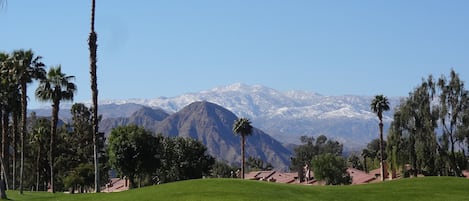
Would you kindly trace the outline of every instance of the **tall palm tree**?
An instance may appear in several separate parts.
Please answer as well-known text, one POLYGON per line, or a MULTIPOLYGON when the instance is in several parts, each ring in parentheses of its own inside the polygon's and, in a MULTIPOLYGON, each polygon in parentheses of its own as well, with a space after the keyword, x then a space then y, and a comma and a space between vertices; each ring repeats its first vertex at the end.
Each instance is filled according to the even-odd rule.
POLYGON ((245 118, 240 118, 235 121, 233 125, 233 132, 236 134, 241 136, 241 151, 242 155, 241 170, 241 176, 244 180, 245 172, 245 137, 253 134, 252 133, 253 128, 249 119, 245 118))
POLYGON ((380 150, 381 158, 380 156, 381 170, 381 181, 384 181, 385 177, 384 162, 384 155, 383 134, 383 122, 382 120, 384 111, 388 111, 390 109, 389 102, 386 96, 382 95, 376 95, 372 101, 370 105, 371 110, 376 114, 379 120, 380 143, 380 150))
POLYGON ((15 77, 10 75, 13 67, 9 54, 5 53, 0 53, 0 110, 0 117, 1 121, 0 125, 2 132, 1 142, 2 147, 1 151, 0 166, 1 171, 0 180, 0 199, 6 199, 7 197, 5 191, 8 187, 7 186, 7 174, 8 166, 7 162, 9 161, 8 156, 9 139, 7 130, 9 126, 8 117, 10 112, 12 92, 16 91, 18 90, 14 90, 16 85, 16 80, 14 80, 15 77))
POLYGON ((3 148, 3 153, 7 154, 4 156, 5 166, 7 170, 12 170, 11 174, 12 182, 12 189, 16 189, 16 179, 17 181, 16 173, 17 165, 16 161, 17 151, 17 136, 19 115, 21 108, 21 96, 19 88, 17 84, 17 79, 9 74, 7 74, 9 81, 6 86, 3 86, 6 91, 6 103, 3 108, 3 123, 5 126, 3 130, 2 139, 4 143, 3 148), (9 123, 10 119, 12 121, 10 125, 9 123), (12 146, 12 152, 9 151, 12 146), (11 156, 12 160, 9 160, 11 156), (10 162, 12 163, 10 167, 10 162))
POLYGON ((76 77, 72 76, 68 76, 61 71, 61 67, 59 64, 58 66, 49 68, 46 79, 41 80, 37 89, 36 90, 36 96, 38 100, 43 101, 52 101, 52 118, 51 125, 50 148, 49 158, 50 160, 50 174, 51 178, 50 181, 51 191, 55 194, 54 183, 54 146, 55 148, 54 138, 57 134, 56 135, 57 130, 58 114, 60 107, 60 101, 73 101, 74 94, 76 91, 76 85, 71 81, 76 77))
POLYGON ((24 139, 26 135, 27 131, 26 125, 27 123, 27 85, 33 82, 33 80, 44 79, 46 74, 45 66, 40 60, 43 58, 40 56, 35 56, 32 50, 18 50, 13 52, 13 60, 15 67, 15 72, 21 91, 21 123, 20 146, 20 178, 19 180, 20 184, 19 189, 21 194, 23 194, 23 183, 24 161, 24 139))
POLYGON ((88 41, 90 54, 90 72, 91 84, 92 96, 93 108, 92 106, 93 114, 93 136, 94 158, 95 188, 95 192, 100 192, 99 181, 99 170, 98 166, 99 162, 98 155, 98 114, 98 99, 97 76, 97 64, 96 66, 97 60, 97 35, 94 29, 95 17, 95 0, 92 0, 91 11, 91 30, 88 41))

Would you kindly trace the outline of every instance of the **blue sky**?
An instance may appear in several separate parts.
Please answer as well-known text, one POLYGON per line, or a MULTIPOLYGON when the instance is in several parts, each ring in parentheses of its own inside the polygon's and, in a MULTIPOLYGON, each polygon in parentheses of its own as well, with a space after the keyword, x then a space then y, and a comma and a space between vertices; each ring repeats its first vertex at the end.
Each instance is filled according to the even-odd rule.
MULTIPOLYGON (((161 96, 171 97, 189 92, 195 92, 238 82, 263 85, 283 91, 290 90, 307 90, 326 95, 374 95, 380 93, 390 96, 405 96, 429 74, 439 77, 454 68, 466 83, 469 79, 469 1, 383 1, 379 0, 361 1, 242 0, 154 1, 125 1, 97 0, 96 30, 98 34, 98 83, 100 99, 153 98, 161 96)), ((18 48, 31 49, 49 66, 61 64, 63 72, 76 76, 78 91, 74 100, 80 102, 91 100, 87 39, 89 32, 90 1, 31 0, 8 0, 7 5, 0 9, 0 50, 9 52, 18 48)), ((30 90, 30 108, 47 105, 36 103, 31 85, 30 90)))

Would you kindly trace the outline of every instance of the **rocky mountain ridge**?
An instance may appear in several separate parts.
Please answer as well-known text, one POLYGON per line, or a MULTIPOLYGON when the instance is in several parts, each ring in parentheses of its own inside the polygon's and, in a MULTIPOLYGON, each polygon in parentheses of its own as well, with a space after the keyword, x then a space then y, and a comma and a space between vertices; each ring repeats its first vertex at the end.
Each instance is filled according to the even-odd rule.
MULTIPOLYGON (((106 118, 100 124, 100 130, 108 133, 116 126, 133 124, 145 127, 147 129, 151 130, 156 134, 162 134, 168 136, 189 137, 197 140, 203 143, 207 148, 208 153, 220 160, 233 164, 237 164, 241 161, 240 146, 240 137, 235 135, 232 131, 232 126, 237 117, 233 113, 218 105, 205 101, 194 102, 172 114, 168 114, 160 109, 154 109, 147 107, 143 107, 128 117, 106 118)), ((291 152, 279 142, 259 129, 254 128, 252 135, 246 138, 246 149, 247 157, 251 156, 271 163, 276 169, 283 170, 287 170, 290 163, 291 152)))
MULTIPOLYGON (((195 101, 209 101, 226 108, 238 116, 250 118, 255 126, 263 130, 282 142, 289 143, 298 143, 299 136, 306 135, 316 136, 323 134, 336 139, 344 143, 346 147, 354 148, 363 146, 374 138, 378 137, 377 117, 370 109, 369 105, 373 97, 369 96, 346 95, 340 96, 326 96, 306 91, 293 91, 281 92, 274 89, 259 85, 248 85, 238 83, 231 85, 194 93, 190 93, 170 98, 163 97, 151 99, 105 100, 100 103, 104 105, 112 104, 116 105, 138 104, 156 108, 161 108, 170 113, 175 112, 195 101)), ((392 120, 392 111, 384 113, 384 123, 387 128, 392 120)), ((400 98, 396 97, 389 97, 391 109, 398 105, 400 98)))

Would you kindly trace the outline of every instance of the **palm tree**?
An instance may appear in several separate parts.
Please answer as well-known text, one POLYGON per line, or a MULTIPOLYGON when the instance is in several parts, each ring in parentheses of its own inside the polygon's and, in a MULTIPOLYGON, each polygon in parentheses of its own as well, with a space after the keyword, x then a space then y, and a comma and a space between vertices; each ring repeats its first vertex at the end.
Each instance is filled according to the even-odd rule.
POLYGON ((39 188, 40 178, 40 171, 39 167, 41 156, 41 149, 43 142, 44 137, 48 134, 49 130, 45 127, 43 127, 39 126, 39 127, 33 129, 33 134, 31 137, 31 144, 37 149, 36 152, 36 168, 35 166, 36 174, 36 190, 37 192, 39 188))
POLYGON ((233 132, 236 134, 241 136, 241 151, 242 155, 241 170, 241 175, 244 180, 245 170, 245 137, 250 135, 252 134, 252 130, 253 128, 249 119, 245 118, 240 118, 235 121, 233 125, 233 132))
POLYGON ((94 162, 95 184, 95 192, 100 192, 99 182, 98 153, 98 138, 97 140, 98 132, 98 99, 97 76, 97 65, 96 67, 97 59, 97 35, 94 29, 95 15, 95 0, 92 0, 91 13, 91 31, 89 35, 89 39, 88 41, 90 53, 90 72, 91 84, 92 96, 93 108, 92 106, 93 114, 93 132, 94 162))
POLYGON ((60 101, 73 101, 73 97, 76 90, 76 85, 71 81, 76 77, 72 76, 68 76, 61 72, 61 65, 55 67, 51 67, 47 74, 46 79, 41 80, 37 89, 36 90, 36 96, 38 100, 43 101, 52 101, 52 118, 51 125, 50 148, 49 158, 50 160, 50 174, 51 178, 50 181, 51 191, 55 194, 54 183, 54 146, 55 148, 54 140, 57 130, 58 114, 60 107, 60 101))
POLYGON ((33 50, 18 50, 13 52, 13 60, 15 67, 15 76, 17 77, 18 81, 21 91, 21 124, 20 147, 20 178, 19 180, 20 184, 19 189, 21 194, 23 194, 23 182, 24 160, 24 139, 27 132, 26 124, 27 120, 27 85, 36 79, 44 79, 46 73, 45 69, 45 65, 40 61, 42 57, 38 56, 34 56, 33 50))
POLYGON ((16 171, 17 167, 16 162, 17 150, 17 134, 18 128, 19 112, 21 109, 21 96, 20 91, 17 84, 17 80, 14 76, 10 76, 10 74, 6 74, 9 78, 6 79, 10 81, 6 85, 3 86, 6 93, 6 97, 6 102, 3 106, 3 125, 5 125, 4 129, 2 129, 3 133, 2 132, 3 152, 7 155, 3 155, 5 163, 6 170, 12 170, 12 189, 16 189, 16 171), (12 152, 10 157, 10 147, 12 147, 12 152), (10 118, 12 121, 10 125, 9 124, 10 118), (8 159, 12 156, 12 160, 8 159), (12 163, 10 167, 10 162, 12 163))
POLYGON ((384 111, 388 111, 390 108, 388 98, 383 95, 376 95, 372 101, 370 105, 371 109, 377 116, 379 120, 380 143, 380 150, 381 158, 380 156, 381 172, 381 181, 384 181, 385 177, 384 162, 384 155, 383 134, 383 122, 382 120, 384 111))
POLYGON ((0 125, 2 132, 2 144, 0 163, 1 174, 0 177, 0 198, 5 199, 7 198, 5 190, 7 190, 7 171, 8 169, 4 163, 4 162, 8 162, 8 158, 7 149, 9 143, 7 134, 8 124, 8 117, 10 110, 11 97, 14 86, 16 82, 10 74, 13 65, 12 64, 10 57, 7 53, 0 53, 0 107, 0 117, 1 121, 0 125))
POLYGON ((368 173, 367 160, 367 159, 370 155, 370 151, 367 149, 363 149, 361 155, 363 157, 364 163, 364 169, 366 173, 368 173))

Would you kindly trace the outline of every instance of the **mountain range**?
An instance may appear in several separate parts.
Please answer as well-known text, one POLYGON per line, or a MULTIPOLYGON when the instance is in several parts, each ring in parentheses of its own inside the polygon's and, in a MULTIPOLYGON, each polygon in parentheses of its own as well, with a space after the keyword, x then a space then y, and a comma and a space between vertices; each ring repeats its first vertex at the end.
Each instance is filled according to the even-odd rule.
MULTIPOLYGON (((239 161, 239 140, 233 134, 231 130, 232 124, 237 117, 248 117, 254 124, 256 137, 252 137, 252 147, 248 147, 248 153, 266 160, 279 167, 284 167, 288 165, 291 152, 283 147, 292 144, 298 144, 301 135, 317 136, 322 134, 343 143, 345 148, 355 150, 364 146, 373 139, 378 138, 378 121, 376 115, 370 110, 371 96, 344 95, 340 96, 328 96, 306 91, 290 91, 282 92, 265 86, 236 83, 232 85, 214 88, 196 93, 189 93, 174 97, 163 97, 148 99, 101 100, 99 111, 103 118, 99 129, 107 133, 114 127, 119 125, 134 124, 140 125, 155 132, 173 136, 185 136, 195 138, 205 143, 211 154, 229 162, 239 161), (284 146, 280 145, 279 140, 284 146)), ((69 106, 63 104, 60 115, 62 119, 69 119, 70 115, 68 111, 69 106)), ((384 114, 385 129, 392 120, 392 110, 384 114)), ((396 97, 389 97, 391 109, 398 105, 400 98, 396 97)), ((39 115, 50 115, 50 108, 33 110, 39 115)))
MULTIPOLYGON (((196 101, 208 101, 219 105, 229 110, 239 117, 246 117, 252 120, 254 126, 261 129, 278 140, 285 143, 298 143, 301 135, 317 136, 322 134, 340 141, 348 148, 359 148, 378 136, 378 120, 376 116, 370 109, 370 104, 373 97, 369 96, 346 95, 338 96, 327 96, 307 91, 300 91, 296 90, 283 92, 267 87, 259 85, 249 85, 237 83, 228 86, 218 87, 196 93, 189 93, 170 98, 164 97, 149 99, 101 100, 101 105, 113 106, 112 112, 122 110, 117 108, 123 108, 121 116, 128 116, 132 114, 131 110, 136 104, 156 108, 160 108, 171 114, 196 101)), ((384 114, 385 130, 392 120, 392 110, 384 114)), ((388 97, 392 109, 398 105, 401 98, 397 97, 388 97)), ((101 107, 100 110, 104 112, 105 108, 101 107)))
MULTIPOLYGON (((218 159, 233 164, 239 163, 241 159, 240 149, 241 145, 239 136, 234 135, 232 131, 232 126, 234 122, 238 117, 234 114, 221 106, 205 101, 201 101, 192 103, 173 114, 169 114, 160 109, 155 109, 148 107, 143 107, 135 112, 130 117, 120 117, 103 119, 100 124, 100 130, 109 133, 115 126, 133 124, 142 126, 156 134, 163 134, 169 136, 187 137, 196 139, 204 144, 207 148, 208 153, 218 159)), ((246 142, 246 150, 247 156, 252 156, 261 159, 270 163, 277 169, 286 170, 290 162, 291 152, 279 142, 261 130, 254 127, 251 136, 247 137, 246 142)))

